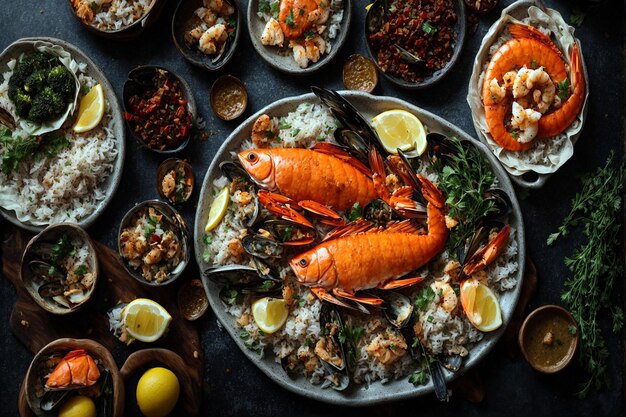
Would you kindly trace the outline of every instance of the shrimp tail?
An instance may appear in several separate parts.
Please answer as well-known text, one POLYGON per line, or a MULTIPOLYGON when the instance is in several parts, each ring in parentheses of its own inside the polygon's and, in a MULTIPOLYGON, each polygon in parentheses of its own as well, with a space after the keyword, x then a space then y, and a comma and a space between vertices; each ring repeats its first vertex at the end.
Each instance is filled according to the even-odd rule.
POLYGON ((534 27, 528 25, 513 23, 507 28, 512 36, 517 39, 524 38, 531 38, 536 40, 542 43, 547 46, 555 52, 563 59, 563 55, 561 51, 553 42, 550 37, 534 27))

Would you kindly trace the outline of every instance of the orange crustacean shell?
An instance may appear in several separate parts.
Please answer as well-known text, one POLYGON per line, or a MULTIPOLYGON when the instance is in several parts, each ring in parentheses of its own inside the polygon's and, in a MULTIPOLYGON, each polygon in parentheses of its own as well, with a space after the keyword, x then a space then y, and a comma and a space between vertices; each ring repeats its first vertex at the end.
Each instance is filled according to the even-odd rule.
POLYGON ((69 352, 57 365, 46 381, 46 388, 87 387, 94 385, 97 381, 100 375, 98 367, 92 357, 83 349, 77 349, 69 352))

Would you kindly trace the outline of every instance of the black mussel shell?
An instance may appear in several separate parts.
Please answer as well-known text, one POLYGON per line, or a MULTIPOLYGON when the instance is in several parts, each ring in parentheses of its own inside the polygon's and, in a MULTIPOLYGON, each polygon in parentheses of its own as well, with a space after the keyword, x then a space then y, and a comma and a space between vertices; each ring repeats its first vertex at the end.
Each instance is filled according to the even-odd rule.
POLYGON ((39 260, 34 259, 27 263, 31 271, 37 278, 42 279, 46 281, 60 281, 66 277, 58 271, 58 269, 49 263, 39 260))
POLYGON ((360 135, 357 131, 346 128, 340 128, 335 130, 334 135, 335 140, 348 152, 358 159, 358 160, 366 165, 369 165, 369 142, 360 135))
POLYGON ((57 296, 64 295, 65 286, 58 282, 48 282, 38 287, 38 292, 41 297, 47 297, 51 298, 57 296))
POLYGON ((45 391, 40 403, 40 409, 45 412, 51 412, 57 408, 67 399, 69 395, 75 393, 76 390, 49 390, 45 391))
POLYGON ((258 274, 261 279, 266 280, 271 280, 275 281, 282 282, 280 275, 274 268, 263 261, 257 257, 253 257, 253 261, 256 268, 258 274))
POLYGON ((388 291, 380 291, 379 296, 384 300, 383 309, 383 314, 394 327, 400 329, 406 326, 411 320, 414 308, 413 304, 409 298, 403 294, 393 291, 386 290, 388 291))
POLYGON ((442 366, 451 372, 455 373, 460 369, 463 363, 463 358, 459 355, 448 355, 450 356, 441 357, 438 359, 441 365, 442 366))
POLYGON ((245 251, 252 256, 262 259, 275 258, 281 257, 284 252, 284 246, 279 242, 275 240, 259 234, 249 234, 242 239, 242 245, 245 251))
POLYGON ((259 224, 257 228, 269 232, 276 241, 288 245, 294 245, 300 241, 310 243, 317 238, 317 232, 315 228, 287 220, 281 219, 270 219, 259 224))
POLYGON ((481 247, 488 243, 489 233, 494 228, 499 230, 506 226, 504 223, 500 221, 487 219, 481 222, 477 227, 473 235, 469 239, 466 247, 464 253, 462 251, 465 248, 461 247, 461 251, 459 258, 461 264, 465 264, 467 260, 471 259, 481 247))
POLYGON ((367 37, 372 34, 378 32, 385 21, 387 14, 388 7, 387 6, 387 0, 376 0, 370 7, 366 14, 365 21, 365 28, 367 37))
POLYGON ((382 227, 386 226, 389 222, 393 219, 394 213, 390 206, 384 201, 380 199, 375 199, 366 205, 363 210, 363 215, 364 219, 382 227))
POLYGON ((259 277, 257 270, 253 267, 242 265, 227 265, 225 266, 218 266, 207 269, 204 273, 207 278, 216 284, 229 286, 245 284, 258 281, 259 277))
POLYGON ((223 161, 218 165, 221 171, 228 179, 232 181, 236 178, 240 178, 252 185, 253 183, 249 175, 245 169, 238 162, 232 161, 223 161))
POLYGON ((503 189, 494 188, 486 191, 484 195, 486 199, 494 202, 495 210, 494 212, 489 213, 484 217, 487 219, 499 219, 509 215, 512 211, 512 204, 511 200, 509 196, 503 189))
POLYGON ((448 165, 451 159, 457 152, 457 148, 453 142, 446 136, 442 134, 434 132, 430 132, 426 137, 428 145, 427 150, 428 155, 431 162, 440 161, 448 165))
POLYGON ((434 386, 436 398, 440 401, 447 402, 449 399, 448 391, 442 367, 438 361, 433 361, 429 364, 432 380, 434 386))

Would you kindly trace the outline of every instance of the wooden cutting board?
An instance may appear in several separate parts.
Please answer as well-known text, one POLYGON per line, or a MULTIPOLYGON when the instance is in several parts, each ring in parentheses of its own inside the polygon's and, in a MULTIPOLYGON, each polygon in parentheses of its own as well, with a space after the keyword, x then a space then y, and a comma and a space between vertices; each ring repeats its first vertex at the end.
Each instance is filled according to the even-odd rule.
MULTIPOLYGON (((105 346, 116 358, 119 369, 128 355, 145 348, 164 348, 173 351, 183 359, 191 386, 182 388, 187 391, 185 401, 178 402, 185 415, 194 416, 198 414, 201 403, 204 363, 204 356, 196 326, 183 318, 178 309, 176 294, 180 283, 174 283, 166 287, 154 288, 142 285, 127 273, 119 260, 116 252, 98 242, 94 242, 100 265, 100 276, 98 285, 92 298, 76 312, 65 316, 59 316, 46 312, 33 301, 19 278, 19 271, 22 253, 32 234, 15 229, 10 237, 2 245, 3 275, 12 283, 16 290, 16 301, 10 319, 10 328, 13 333, 26 347, 31 353, 35 354, 51 341, 64 337, 93 339, 105 346), (173 318, 167 334, 155 343, 147 344, 136 341, 129 347, 118 341, 109 330, 107 311, 112 307, 122 302, 126 303, 140 297, 154 300, 166 308, 173 318)), ((21 403, 19 409, 30 412, 27 406, 23 408, 21 403)), ((19 396, 22 404, 23 396, 19 396)), ((21 413, 22 417, 29 416, 21 413)))

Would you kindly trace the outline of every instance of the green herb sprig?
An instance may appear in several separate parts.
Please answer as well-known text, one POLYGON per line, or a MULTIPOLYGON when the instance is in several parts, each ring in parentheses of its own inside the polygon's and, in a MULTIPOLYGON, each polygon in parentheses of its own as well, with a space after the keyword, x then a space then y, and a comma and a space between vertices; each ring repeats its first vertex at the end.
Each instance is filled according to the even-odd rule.
POLYGON ((611 152, 605 165, 581 177, 582 189, 572 201, 572 209, 556 232, 549 235, 547 242, 550 246, 560 237, 566 237, 573 227, 581 226, 587 241, 576 249, 571 257, 565 258, 565 264, 572 274, 565 282, 561 300, 567 305, 578 324, 581 344, 579 358, 590 377, 582 386, 578 396, 585 397, 593 390, 601 389, 607 382, 606 373, 608 352, 599 324, 599 317, 602 312, 609 312, 613 320, 613 331, 617 332, 623 327, 623 310, 611 300, 615 281, 623 279, 623 266, 620 260, 621 255, 616 244, 619 240, 621 227, 620 223, 622 195, 626 173, 626 168, 622 163, 617 170, 613 165, 614 153, 611 152))
POLYGON ((346 345, 347 351, 348 361, 350 368, 354 369, 357 359, 357 347, 358 343, 365 333, 365 328, 358 326, 344 326, 340 331, 338 335, 339 339, 341 343, 346 345))
POLYGON ((33 160, 38 161, 46 157, 53 157, 69 146, 70 142, 63 136, 52 134, 37 137, 33 136, 29 136, 25 138, 19 137, 13 138, 9 128, 0 129, 0 143, 6 148, 0 163, 0 170, 7 175, 16 170, 21 162, 29 160, 33 160))

